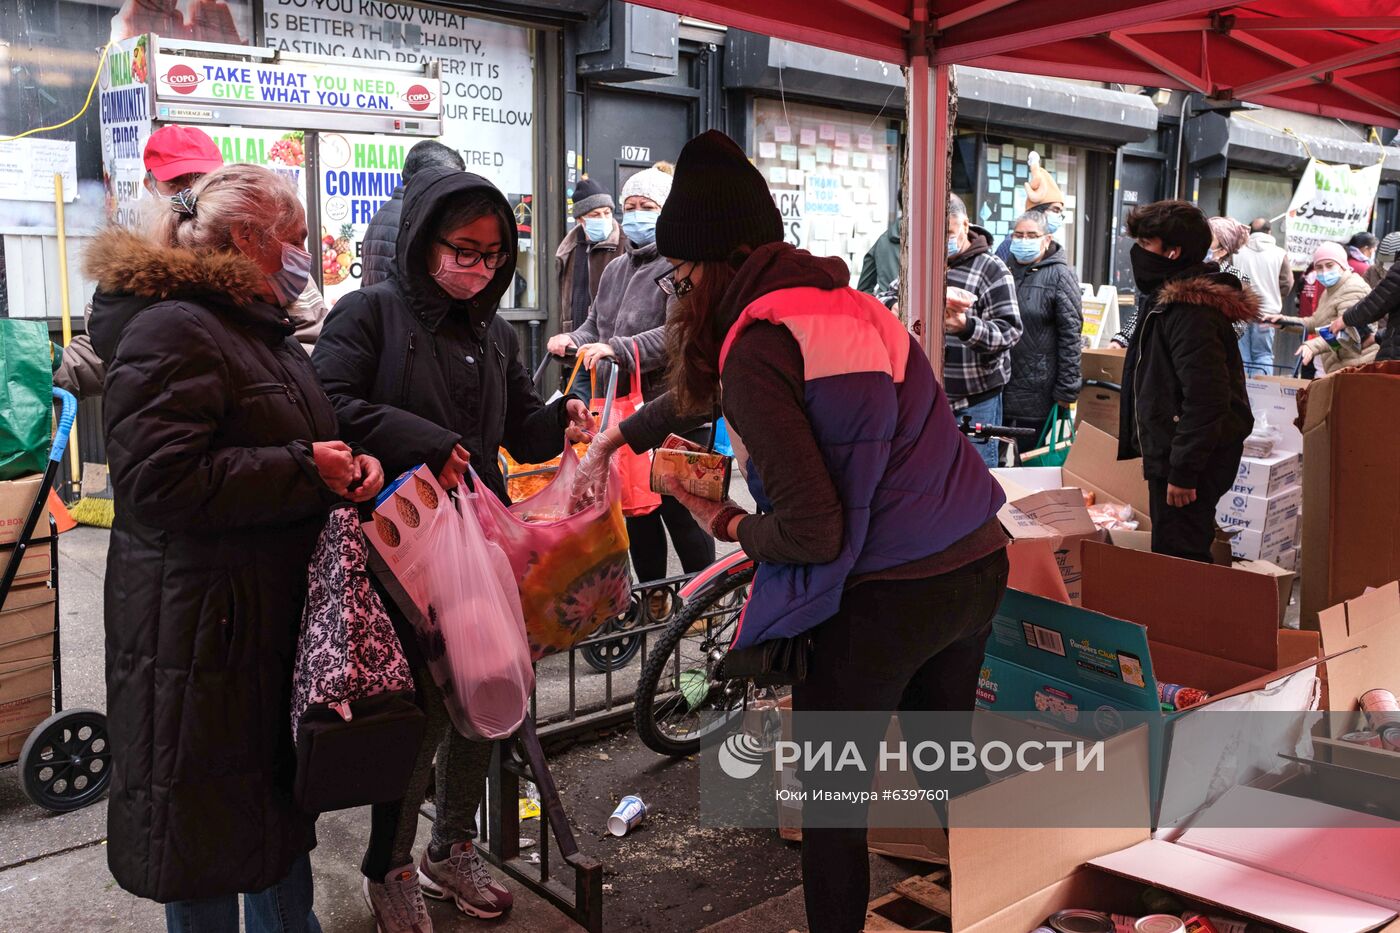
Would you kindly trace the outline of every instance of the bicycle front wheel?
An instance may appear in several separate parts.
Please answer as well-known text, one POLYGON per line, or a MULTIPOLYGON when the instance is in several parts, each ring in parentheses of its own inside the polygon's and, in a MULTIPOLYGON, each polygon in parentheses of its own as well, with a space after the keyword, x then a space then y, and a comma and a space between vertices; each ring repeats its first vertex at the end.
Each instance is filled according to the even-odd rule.
POLYGON ((743 714, 749 680, 721 678, 719 668, 734 637, 755 571, 751 565, 716 581, 714 586, 694 595, 655 643, 647 657, 637 689, 634 716, 638 735, 647 746, 663 756, 678 757, 689 756, 723 735, 734 718, 743 714))

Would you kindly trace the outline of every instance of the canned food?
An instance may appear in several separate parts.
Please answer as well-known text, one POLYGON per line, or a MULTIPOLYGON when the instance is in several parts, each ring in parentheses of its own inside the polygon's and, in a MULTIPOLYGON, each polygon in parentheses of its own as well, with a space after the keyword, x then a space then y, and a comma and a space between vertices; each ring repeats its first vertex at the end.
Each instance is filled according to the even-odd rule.
POLYGON ((1400 703, 1391 691, 1383 689, 1374 689, 1361 694, 1360 704, 1372 729, 1379 734, 1385 746, 1394 749, 1400 750, 1400 703))
POLYGON ((1384 744, 1379 733, 1367 730, 1361 730, 1348 733, 1340 737, 1340 741, 1350 744, 1379 748, 1383 748, 1384 744))
POLYGON ((1180 933, 1186 929, 1182 919, 1169 914, 1152 914, 1138 919, 1134 928, 1134 933, 1180 933))
POLYGON ((1163 708, 1169 711, 1186 709, 1204 702, 1210 698, 1211 694, 1206 691, 1176 684, 1162 683, 1158 682, 1159 701, 1163 708))
POLYGON ((1183 919, 1185 933, 1220 933, 1210 918, 1203 914, 1187 914, 1183 919))
POLYGON ((1114 933, 1114 923, 1108 914, 1096 911, 1080 909, 1068 909, 1057 912, 1048 918, 1047 925, 1057 933, 1114 933))
POLYGON ((1110 918, 1114 925, 1115 933, 1135 933, 1136 917, 1117 914, 1111 914, 1110 918))

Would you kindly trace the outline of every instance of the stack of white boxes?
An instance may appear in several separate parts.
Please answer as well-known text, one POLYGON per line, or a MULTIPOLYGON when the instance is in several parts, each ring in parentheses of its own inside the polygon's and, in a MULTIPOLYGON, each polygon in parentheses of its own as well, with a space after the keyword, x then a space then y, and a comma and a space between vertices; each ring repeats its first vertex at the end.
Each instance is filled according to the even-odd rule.
POLYGON ((1224 529, 1235 533, 1232 543, 1233 556, 1240 560, 1264 560, 1296 573, 1299 568, 1299 548, 1302 526, 1302 436, 1293 422, 1297 415, 1296 394, 1302 383, 1296 380, 1251 378, 1246 380, 1250 402, 1259 428, 1266 428, 1275 440, 1270 457, 1242 457, 1236 484, 1217 505, 1217 522, 1224 529))
POLYGON ((1243 457, 1235 487, 1220 500, 1217 509, 1217 523, 1227 531, 1237 532, 1231 541, 1235 559, 1267 561, 1291 571, 1297 568, 1297 550, 1301 528, 1301 457, 1296 453, 1280 451, 1263 458, 1243 457))

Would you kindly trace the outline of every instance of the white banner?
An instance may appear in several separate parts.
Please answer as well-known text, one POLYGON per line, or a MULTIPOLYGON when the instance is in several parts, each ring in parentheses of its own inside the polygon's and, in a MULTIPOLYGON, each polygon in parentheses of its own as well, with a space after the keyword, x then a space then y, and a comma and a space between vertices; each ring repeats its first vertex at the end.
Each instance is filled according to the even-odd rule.
POLYGON ((1354 234, 1367 229, 1378 191, 1382 167, 1379 163, 1365 168, 1355 169, 1347 165, 1328 165, 1313 159, 1308 163, 1290 205, 1286 221, 1286 248, 1295 265, 1307 266, 1320 243, 1329 241, 1344 243, 1354 234))
POLYGON ((263 0, 266 45, 285 52, 377 61, 419 63, 437 60, 441 65, 443 142, 462 152, 467 170, 486 176, 510 196, 533 192, 533 131, 534 81, 531 31, 444 10, 376 0, 263 0))

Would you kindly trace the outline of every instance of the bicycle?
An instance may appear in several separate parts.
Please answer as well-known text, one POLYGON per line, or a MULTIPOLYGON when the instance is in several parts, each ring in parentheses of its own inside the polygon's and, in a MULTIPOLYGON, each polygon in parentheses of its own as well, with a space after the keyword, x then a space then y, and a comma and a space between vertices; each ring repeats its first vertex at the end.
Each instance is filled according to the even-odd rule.
MULTIPOLYGON (((639 679, 634 702, 634 723, 640 740, 658 754, 677 758, 691 755, 727 734, 735 718, 744 714, 749 692, 749 679, 726 677, 722 664, 735 636, 758 564, 741 549, 724 556, 681 588, 682 609, 650 648, 639 679)), ((1038 430, 976 423, 965 415, 957 427, 966 435, 977 440, 1036 438, 1038 430)))

